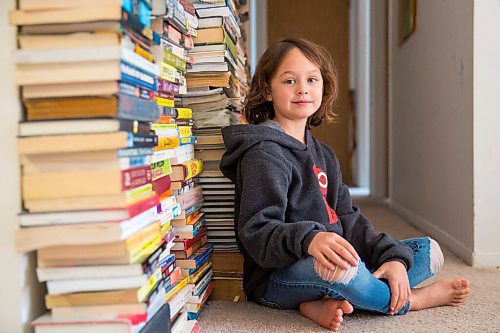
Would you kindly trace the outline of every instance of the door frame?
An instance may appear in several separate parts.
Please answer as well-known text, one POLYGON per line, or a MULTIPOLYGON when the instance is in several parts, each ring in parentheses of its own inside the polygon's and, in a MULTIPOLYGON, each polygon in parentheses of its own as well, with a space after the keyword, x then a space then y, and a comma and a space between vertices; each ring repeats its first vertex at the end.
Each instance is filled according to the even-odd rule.
MULTIPOLYGON (((349 40, 350 48, 349 70, 350 76, 350 88, 355 91, 354 98, 356 124, 355 135, 357 147, 353 161, 353 177, 359 185, 350 189, 352 196, 370 196, 379 199, 387 199, 388 177, 388 172, 387 154, 388 150, 387 125, 387 25, 387 0, 382 0, 373 2, 362 0, 350 0, 350 16, 351 24, 349 40)), ((267 0, 250 0, 250 68, 253 75, 258 60, 267 47, 267 0)))

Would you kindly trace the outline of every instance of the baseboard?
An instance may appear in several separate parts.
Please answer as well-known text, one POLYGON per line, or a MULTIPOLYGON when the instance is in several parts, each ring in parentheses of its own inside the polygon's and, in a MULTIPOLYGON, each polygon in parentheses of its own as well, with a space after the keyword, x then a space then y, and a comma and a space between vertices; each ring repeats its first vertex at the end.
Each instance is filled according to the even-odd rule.
POLYGON ((435 239, 442 246, 447 248, 470 265, 474 265, 477 264, 473 251, 467 248, 452 236, 445 231, 424 219, 391 199, 389 202, 389 207, 404 218, 415 227, 422 231, 427 235, 435 239))
POLYGON ((473 258, 472 265, 475 267, 500 267, 500 253, 495 253, 482 252, 478 253, 473 253, 473 258))

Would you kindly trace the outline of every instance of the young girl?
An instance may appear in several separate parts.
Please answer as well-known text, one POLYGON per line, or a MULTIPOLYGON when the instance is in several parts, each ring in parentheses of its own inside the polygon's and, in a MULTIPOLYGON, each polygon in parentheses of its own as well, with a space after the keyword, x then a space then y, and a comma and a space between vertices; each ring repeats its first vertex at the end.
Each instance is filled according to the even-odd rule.
POLYGON ((370 222, 352 204, 348 188, 342 182, 339 164, 332 150, 311 136, 311 128, 331 119, 330 113, 338 91, 338 79, 332 60, 324 48, 302 39, 285 39, 273 45, 264 53, 257 67, 246 102, 245 115, 249 125, 230 126, 222 130, 227 151, 221 162, 221 171, 236 184, 235 205, 235 229, 239 247, 244 256, 244 290, 249 299, 266 306, 281 309, 300 309, 301 314, 321 325, 335 331, 339 328, 344 313, 349 314, 356 308, 388 314, 404 314, 410 311, 445 305, 459 306, 469 296, 469 282, 463 278, 442 280, 423 288, 413 289, 416 285, 436 274, 443 264, 443 256, 438 244, 430 238, 414 238, 399 242, 386 233, 376 234, 370 222))

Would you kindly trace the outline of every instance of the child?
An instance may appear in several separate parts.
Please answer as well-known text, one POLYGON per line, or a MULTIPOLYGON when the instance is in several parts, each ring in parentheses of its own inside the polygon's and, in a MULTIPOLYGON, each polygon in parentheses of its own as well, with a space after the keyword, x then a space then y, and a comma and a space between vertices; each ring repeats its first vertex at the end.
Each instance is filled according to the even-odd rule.
POLYGON ((342 183, 339 164, 332 150, 311 136, 310 129, 325 120, 331 121, 330 112, 337 96, 338 80, 332 60, 323 48, 303 39, 285 39, 273 45, 264 53, 257 67, 246 102, 245 115, 249 125, 230 126, 222 130, 227 151, 221 162, 221 171, 235 183, 235 228, 238 244, 244 256, 244 290, 249 299, 266 306, 281 309, 300 309, 301 314, 321 325, 335 331, 340 327, 344 313, 349 314, 356 308, 388 314, 404 314, 410 310, 417 310, 446 305, 459 306, 469 296, 469 282, 463 278, 442 280, 424 288, 410 289, 436 274, 443 264, 443 257, 438 244, 430 238, 415 238, 400 242, 385 233, 376 234, 370 222, 352 204, 348 188, 342 183))

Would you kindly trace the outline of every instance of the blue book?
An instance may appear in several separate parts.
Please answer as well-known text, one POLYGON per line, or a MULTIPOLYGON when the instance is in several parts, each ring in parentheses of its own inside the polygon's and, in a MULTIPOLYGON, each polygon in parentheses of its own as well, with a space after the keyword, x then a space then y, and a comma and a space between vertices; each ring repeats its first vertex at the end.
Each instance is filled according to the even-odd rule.
POLYGON ((155 100, 147 100, 123 94, 118 94, 118 117, 122 119, 139 120, 137 121, 151 122, 155 121, 159 118, 157 104, 155 100))
POLYGON ((157 91, 157 78, 150 74, 122 60, 120 63, 121 81, 131 85, 141 87, 153 91, 157 91))

